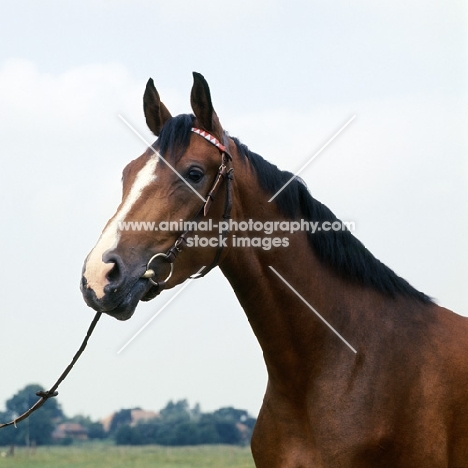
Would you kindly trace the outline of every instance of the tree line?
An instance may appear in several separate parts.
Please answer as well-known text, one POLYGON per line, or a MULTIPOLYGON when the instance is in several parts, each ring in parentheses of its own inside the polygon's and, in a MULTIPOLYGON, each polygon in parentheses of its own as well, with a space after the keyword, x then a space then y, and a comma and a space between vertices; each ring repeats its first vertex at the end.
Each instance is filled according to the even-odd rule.
MULTIPOLYGON (((104 428, 103 424, 86 416, 79 415, 69 418, 63 412, 56 398, 48 400, 41 408, 24 421, 18 423, 16 427, 12 426, 0 429, 0 446, 68 444, 73 443, 73 437, 63 437, 59 439, 53 437, 54 430, 63 422, 77 423, 85 429, 87 439, 92 440, 111 439, 118 445, 138 445, 155 444, 172 446, 183 445, 216 444, 228 444, 243 445, 250 441, 255 420, 247 411, 230 407, 222 408, 212 412, 202 412, 198 403, 191 408, 187 400, 171 401, 155 416, 148 419, 136 421, 132 419, 132 409, 121 409, 114 414, 108 427, 104 428)), ((22 414, 37 401, 36 391, 45 390, 37 384, 30 384, 18 392, 5 403, 5 411, 0 412, 0 423, 10 421, 22 414)))

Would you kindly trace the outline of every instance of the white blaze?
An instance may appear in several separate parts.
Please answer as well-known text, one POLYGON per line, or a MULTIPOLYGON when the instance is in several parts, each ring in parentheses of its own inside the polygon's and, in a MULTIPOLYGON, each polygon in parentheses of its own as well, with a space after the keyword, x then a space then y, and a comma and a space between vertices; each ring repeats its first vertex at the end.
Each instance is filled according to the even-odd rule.
POLYGON ((129 192, 125 200, 118 211, 110 221, 102 233, 97 243, 88 256, 85 267, 84 276, 87 282, 87 288, 93 289, 98 299, 100 299, 105 295, 104 291, 104 287, 109 283, 106 277, 107 273, 113 268, 114 263, 104 263, 102 259, 104 253, 110 249, 117 247, 120 237, 119 223, 123 221, 144 190, 155 178, 155 172, 158 160, 157 155, 151 155, 143 168, 139 171, 129 192))

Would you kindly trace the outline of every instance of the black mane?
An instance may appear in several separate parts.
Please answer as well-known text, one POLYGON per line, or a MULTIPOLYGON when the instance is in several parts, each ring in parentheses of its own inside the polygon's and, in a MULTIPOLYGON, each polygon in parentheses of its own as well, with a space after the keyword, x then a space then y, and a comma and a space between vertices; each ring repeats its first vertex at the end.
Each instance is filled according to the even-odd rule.
MULTIPOLYGON (((310 245, 322 263, 329 266, 342 277, 361 285, 371 287, 384 294, 393 297, 401 295, 427 303, 432 301, 428 296, 412 287, 407 281, 397 275, 389 268, 373 256, 369 251, 349 230, 329 231, 318 230, 314 233, 307 232, 310 245)), ((296 177, 275 199, 276 204, 283 215, 293 220, 302 219, 321 223, 328 221, 332 223, 339 220, 330 209, 312 197, 303 181, 296 177)), ((182 156, 189 144, 194 117, 190 115, 179 115, 165 124, 155 145, 164 157, 176 160, 182 156)), ((236 144, 239 154, 252 165, 255 170, 260 185, 265 192, 272 196, 288 182, 294 175, 289 172, 280 170, 257 154, 251 151, 236 138, 232 138, 236 144)))

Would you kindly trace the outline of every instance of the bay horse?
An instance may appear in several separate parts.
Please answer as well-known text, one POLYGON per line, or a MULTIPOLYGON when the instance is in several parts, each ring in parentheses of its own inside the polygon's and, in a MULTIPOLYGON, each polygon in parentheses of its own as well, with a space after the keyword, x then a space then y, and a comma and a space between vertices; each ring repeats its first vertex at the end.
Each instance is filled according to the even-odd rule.
POLYGON ((209 86, 203 76, 195 72, 190 102, 194 114, 172 116, 162 102, 151 78, 147 84, 143 99, 146 122, 157 138, 155 143, 123 169, 123 199, 84 263, 81 289, 88 306, 122 320, 130 319, 139 301, 147 301, 198 273, 201 277, 217 265, 229 281, 262 348, 268 375, 268 384, 251 443, 255 465, 260 468, 377 468, 468 468, 468 320, 439 306, 375 258, 349 230, 279 231, 269 237, 266 229, 258 233, 256 226, 279 226, 311 222, 335 224, 339 219, 324 205, 312 197, 302 180, 278 169, 224 131, 213 107, 209 86), (122 229, 122 223, 129 221, 173 225, 173 229, 122 229), (247 237, 239 232, 241 222, 254 228, 247 237), (200 225, 203 221, 222 228, 209 233, 200 225))

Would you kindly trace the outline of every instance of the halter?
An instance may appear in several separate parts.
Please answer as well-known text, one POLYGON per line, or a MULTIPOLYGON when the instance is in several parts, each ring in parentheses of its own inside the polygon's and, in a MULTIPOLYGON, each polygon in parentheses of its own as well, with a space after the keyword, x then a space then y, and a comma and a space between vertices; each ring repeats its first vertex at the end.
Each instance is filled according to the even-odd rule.
MULTIPOLYGON (((232 206, 232 191, 233 169, 229 167, 232 157, 227 150, 225 146, 215 137, 211 134, 199 128, 192 127, 190 131, 202 137, 210 143, 218 148, 221 154, 221 164, 219 168, 213 184, 206 198, 205 202, 200 208, 193 219, 197 219, 203 211, 203 217, 206 217, 209 211, 217 193, 223 181, 226 180, 226 194, 223 219, 229 219, 232 206)), ((166 253, 158 253, 152 256, 147 264, 147 268, 141 278, 146 278, 161 290, 164 289, 167 282, 171 278, 174 268, 174 262, 178 255, 183 249, 187 243, 187 238, 192 230, 187 229, 177 238, 172 247, 167 250, 166 253), (150 269, 150 264, 157 258, 161 258, 170 264, 170 271, 167 277, 162 281, 155 281, 153 278, 155 274, 154 270, 150 269)), ((210 271, 217 266, 223 249, 223 241, 226 237, 229 231, 227 229, 222 231, 222 237, 217 249, 214 259, 210 266, 195 276, 189 278, 196 279, 203 277, 210 271)))

